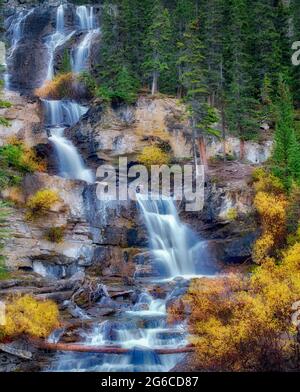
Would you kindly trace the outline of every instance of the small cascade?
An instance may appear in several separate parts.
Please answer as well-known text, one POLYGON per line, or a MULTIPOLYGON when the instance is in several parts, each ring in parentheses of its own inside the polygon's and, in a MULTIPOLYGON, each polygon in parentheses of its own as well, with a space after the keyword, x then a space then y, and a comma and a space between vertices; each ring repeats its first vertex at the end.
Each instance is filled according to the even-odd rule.
POLYGON ((64 100, 42 100, 44 108, 45 116, 45 123, 47 126, 54 127, 58 126, 63 127, 72 126, 78 122, 81 117, 87 112, 88 108, 77 103, 72 101, 64 100))
POLYGON ((76 15, 78 19, 79 23, 79 29, 82 30, 91 30, 96 28, 96 24, 94 16, 94 7, 90 7, 83 5, 76 7, 76 15))
POLYGON ((163 197, 158 200, 152 200, 151 197, 139 195, 137 198, 149 236, 150 246, 154 259, 160 270, 160 275, 170 279, 179 276, 194 276, 198 274, 203 274, 208 272, 201 263, 202 259, 206 261, 207 256, 205 242, 199 240, 195 234, 185 225, 181 222, 173 200, 171 198, 163 197))
POLYGON ((79 23, 79 29, 85 32, 83 38, 77 47, 73 52, 72 61, 72 71, 78 73, 87 68, 91 45, 95 36, 99 35, 99 30, 96 26, 96 23, 94 15, 94 11, 93 7, 81 6, 76 7, 76 13, 79 23))
POLYGON ((63 335, 65 332, 65 328, 59 328, 55 330, 48 336, 47 341, 47 342, 56 344, 57 343, 58 343, 60 339, 63 335))
POLYGON ((54 73, 54 58, 55 52, 58 47, 62 45, 70 39, 76 31, 66 34, 65 30, 64 21, 64 5, 60 5, 57 9, 56 20, 56 29, 55 33, 50 35, 46 42, 48 49, 49 55, 49 59, 47 73, 46 80, 52 80, 54 73))
POLYGON ((83 160, 78 151, 71 141, 64 137, 64 130, 66 126, 71 126, 78 122, 81 116, 86 113, 87 108, 75 102, 70 101, 48 100, 43 100, 45 116, 45 122, 49 129, 50 135, 49 140, 53 143, 56 150, 59 162, 59 170, 62 177, 70 179, 77 179, 92 183, 94 179, 91 171, 85 167, 83 160))
POLYGON ((148 371, 159 372, 171 370, 183 356, 182 354, 159 355, 155 353, 154 349, 159 348, 176 348, 183 347, 187 344, 185 328, 182 324, 169 326, 166 320, 166 300, 153 298, 148 292, 142 292, 132 310, 124 313, 126 314, 115 320, 107 320, 95 325, 92 332, 82 332, 82 338, 86 346, 116 346, 129 349, 128 354, 119 355, 117 354, 62 354, 55 360, 54 367, 50 370, 59 371, 84 371, 109 372, 113 371, 130 372, 143 372, 148 371))
POLYGON ((64 128, 56 127, 58 128, 50 128, 51 135, 49 138, 54 145, 58 156, 59 162, 60 175, 65 178, 82 180, 92 184, 93 180, 93 175, 91 171, 85 167, 84 163, 76 148, 68 139, 63 136, 64 128))
MULTIPOLYGON (((10 59, 12 58, 17 47, 19 43, 23 36, 24 28, 25 23, 28 16, 32 14, 34 12, 34 8, 33 8, 29 10, 23 10, 18 13, 16 17, 13 17, 13 18, 10 25, 8 29, 8 32, 11 36, 11 44, 7 54, 7 63, 9 64, 10 59)), ((4 75, 4 80, 5 86, 4 84, 5 89, 9 90, 11 88, 10 83, 10 75, 8 70, 4 75)))

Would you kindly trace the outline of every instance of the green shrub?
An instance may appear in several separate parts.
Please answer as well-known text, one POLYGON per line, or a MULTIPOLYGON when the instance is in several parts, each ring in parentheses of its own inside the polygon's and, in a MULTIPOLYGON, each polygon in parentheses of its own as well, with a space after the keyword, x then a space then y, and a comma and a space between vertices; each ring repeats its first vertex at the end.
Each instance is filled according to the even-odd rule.
POLYGON ((16 144, 8 144, 0 148, 0 163, 2 167, 11 168, 23 173, 29 172, 40 171, 45 171, 45 163, 38 159, 35 153, 32 149, 25 146, 21 141, 16 144))
POLYGON ((51 242, 56 243, 60 243, 62 242, 64 237, 65 227, 61 226, 59 227, 52 227, 47 230, 46 235, 46 239, 51 242))
POLYGON ((38 191, 33 195, 29 198, 26 204, 27 212, 27 218, 32 219, 40 217, 47 214, 51 209, 55 203, 57 203, 60 199, 57 191, 49 189, 42 189, 38 191))
POLYGON ((9 102, 4 100, 0 100, 0 108, 9 108, 13 105, 9 102))
POLYGON ((102 99, 107 102, 114 101, 119 101, 124 102, 128 104, 132 104, 136 101, 137 97, 137 93, 139 88, 139 83, 135 77, 131 74, 125 66, 120 69, 115 78, 108 83, 102 84, 96 88, 96 96, 102 99))

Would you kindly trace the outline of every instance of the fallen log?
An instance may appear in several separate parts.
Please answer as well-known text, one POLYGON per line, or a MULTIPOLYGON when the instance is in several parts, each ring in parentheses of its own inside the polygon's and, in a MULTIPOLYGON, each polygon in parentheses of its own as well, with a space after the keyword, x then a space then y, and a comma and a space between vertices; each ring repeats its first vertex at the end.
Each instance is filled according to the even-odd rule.
MULTIPOLYGON (((51 343, 44 341, 39 340, 35 340, 33 343, 37 348, 45 350, 56 351, 80 352, 83 353, 92 353, 125 354, 130 352, 134 349, 125 348, 117 346, 90 346, 77 344, 57 343, 51 343)), ((186 345, 188 346, 177 348, 156 348, 151 350, 158 354, 176 354, 192 352, 194 351, 194 347, 190 345, 186 345)), ((147 350, 147 348, 144 349, 147 350)))

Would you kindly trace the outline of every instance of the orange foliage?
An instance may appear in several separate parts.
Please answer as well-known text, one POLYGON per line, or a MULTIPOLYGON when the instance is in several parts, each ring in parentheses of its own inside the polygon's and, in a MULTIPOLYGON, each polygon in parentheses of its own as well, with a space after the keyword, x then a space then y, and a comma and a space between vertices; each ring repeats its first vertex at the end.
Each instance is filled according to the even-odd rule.
MULTIPOLYGON (((193 280, 187 295, 182 300, 185 307, 191 313, 189 321, 191 335, 191 343, 196 346, 195 368, 217 371, 252 371, 281 370, 286 369, 288 361, 296 361, 294 354, 296 345, 295 334, 296 330, 291 322, 292 304, 300 298, 300 243, 285 254, 282 264, 278 267, 272 259, 265 260, 264 264, 256 269, 251 276, 244 277, 232 274, 226 277, 222 277, 205 281, 203 279, 193 280)), ((175 308, 175 319, 182 315, 182 309, 175 308)))
POLYGON ((70 73, 60 74, 54 77, 54 79, 50 81, 46 81, 43 86, 35 90, 35 95, 41 98, 57 100, 65 98, 72 98, 76 99, 77 97, 76 89, 77 81, 76 77, 73 73, 69 72, 70 73))

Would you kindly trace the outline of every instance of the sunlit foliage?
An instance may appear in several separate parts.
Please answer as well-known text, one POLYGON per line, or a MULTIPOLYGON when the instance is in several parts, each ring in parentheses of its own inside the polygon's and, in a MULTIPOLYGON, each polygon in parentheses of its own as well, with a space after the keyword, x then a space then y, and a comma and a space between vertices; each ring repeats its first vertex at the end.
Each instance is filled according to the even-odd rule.
POLYGON ((29 198, 26 204, 27 212, 27 218, 32 219, 40 217, 46 215, 51 209, 60 199, 58 194, 56 190, 48 189, 42 189, 38 191, 33 195, 29 198))
POLYGON ((6 301, 5 318, 5 325, 0 327, 0 336, 5 337, 16 337, 25 334, 34 337, 47 337, 53 330, 59 326, 59 313, 57 305, 53 302, 48 300, 46 301, 39 301, 29 295, 13 298, 9 301, 6 301))

